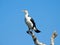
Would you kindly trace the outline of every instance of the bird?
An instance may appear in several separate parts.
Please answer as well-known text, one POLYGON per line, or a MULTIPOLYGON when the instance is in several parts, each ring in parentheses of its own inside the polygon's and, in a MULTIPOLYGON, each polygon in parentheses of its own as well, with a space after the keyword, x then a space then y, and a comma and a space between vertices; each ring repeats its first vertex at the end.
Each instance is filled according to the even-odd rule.
POLYGON ((28 27, 28 29, 27 33, 32 30, 33 30, 37 33, 41 32, 41 31, 37 29, 36 25, 32 17, 29 16, 28 10, 24 9, 26 10, 22 10, 25 14, 25 22, 28 27))

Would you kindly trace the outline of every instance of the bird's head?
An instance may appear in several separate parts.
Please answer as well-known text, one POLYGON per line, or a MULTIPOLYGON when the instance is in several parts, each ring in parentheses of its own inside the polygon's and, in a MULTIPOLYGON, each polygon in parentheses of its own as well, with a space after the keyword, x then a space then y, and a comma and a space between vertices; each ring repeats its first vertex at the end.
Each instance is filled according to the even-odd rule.
POLYGON ((22 13, 23 11, 26 15, 28 12, 28 10, 22 10, 22 13))

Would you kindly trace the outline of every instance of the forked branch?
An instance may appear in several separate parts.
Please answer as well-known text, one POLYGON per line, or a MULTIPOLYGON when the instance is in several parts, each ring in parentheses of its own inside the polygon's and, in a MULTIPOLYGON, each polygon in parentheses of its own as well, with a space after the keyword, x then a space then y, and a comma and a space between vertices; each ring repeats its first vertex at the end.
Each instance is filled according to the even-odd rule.
MULTIPOLYGON (((35 35, 32 31, 29 31, 28 34, 31 35, 31 36, 33 40, 35 45, 47 45, 41 42, 39 42, 39 41, 35 35)), ((51 37, 51 44, 49 45, 54 45, 54 40, 57 36, 57 32, 55 31, 54 31, 51 37)))

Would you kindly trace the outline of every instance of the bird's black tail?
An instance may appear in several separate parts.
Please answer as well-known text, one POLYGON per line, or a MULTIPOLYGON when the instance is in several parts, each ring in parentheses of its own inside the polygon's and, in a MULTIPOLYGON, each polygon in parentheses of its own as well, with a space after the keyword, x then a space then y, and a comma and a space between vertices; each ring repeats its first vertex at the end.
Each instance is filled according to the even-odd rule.
POLYGON ((40 33, 41 31, 37 29, 38 30, 35 30, 36 33, 40 33))

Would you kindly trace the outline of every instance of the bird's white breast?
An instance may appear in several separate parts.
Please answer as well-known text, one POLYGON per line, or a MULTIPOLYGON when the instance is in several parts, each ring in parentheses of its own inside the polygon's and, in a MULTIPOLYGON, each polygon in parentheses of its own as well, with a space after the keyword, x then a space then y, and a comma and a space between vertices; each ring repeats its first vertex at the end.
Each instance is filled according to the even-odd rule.
POLYGON ((26 23, 31 30, 33 26, 33 25, 31 21, 29 20, 32 18, 28 17, 27 16, 25 23, 26 21, 26 23))

